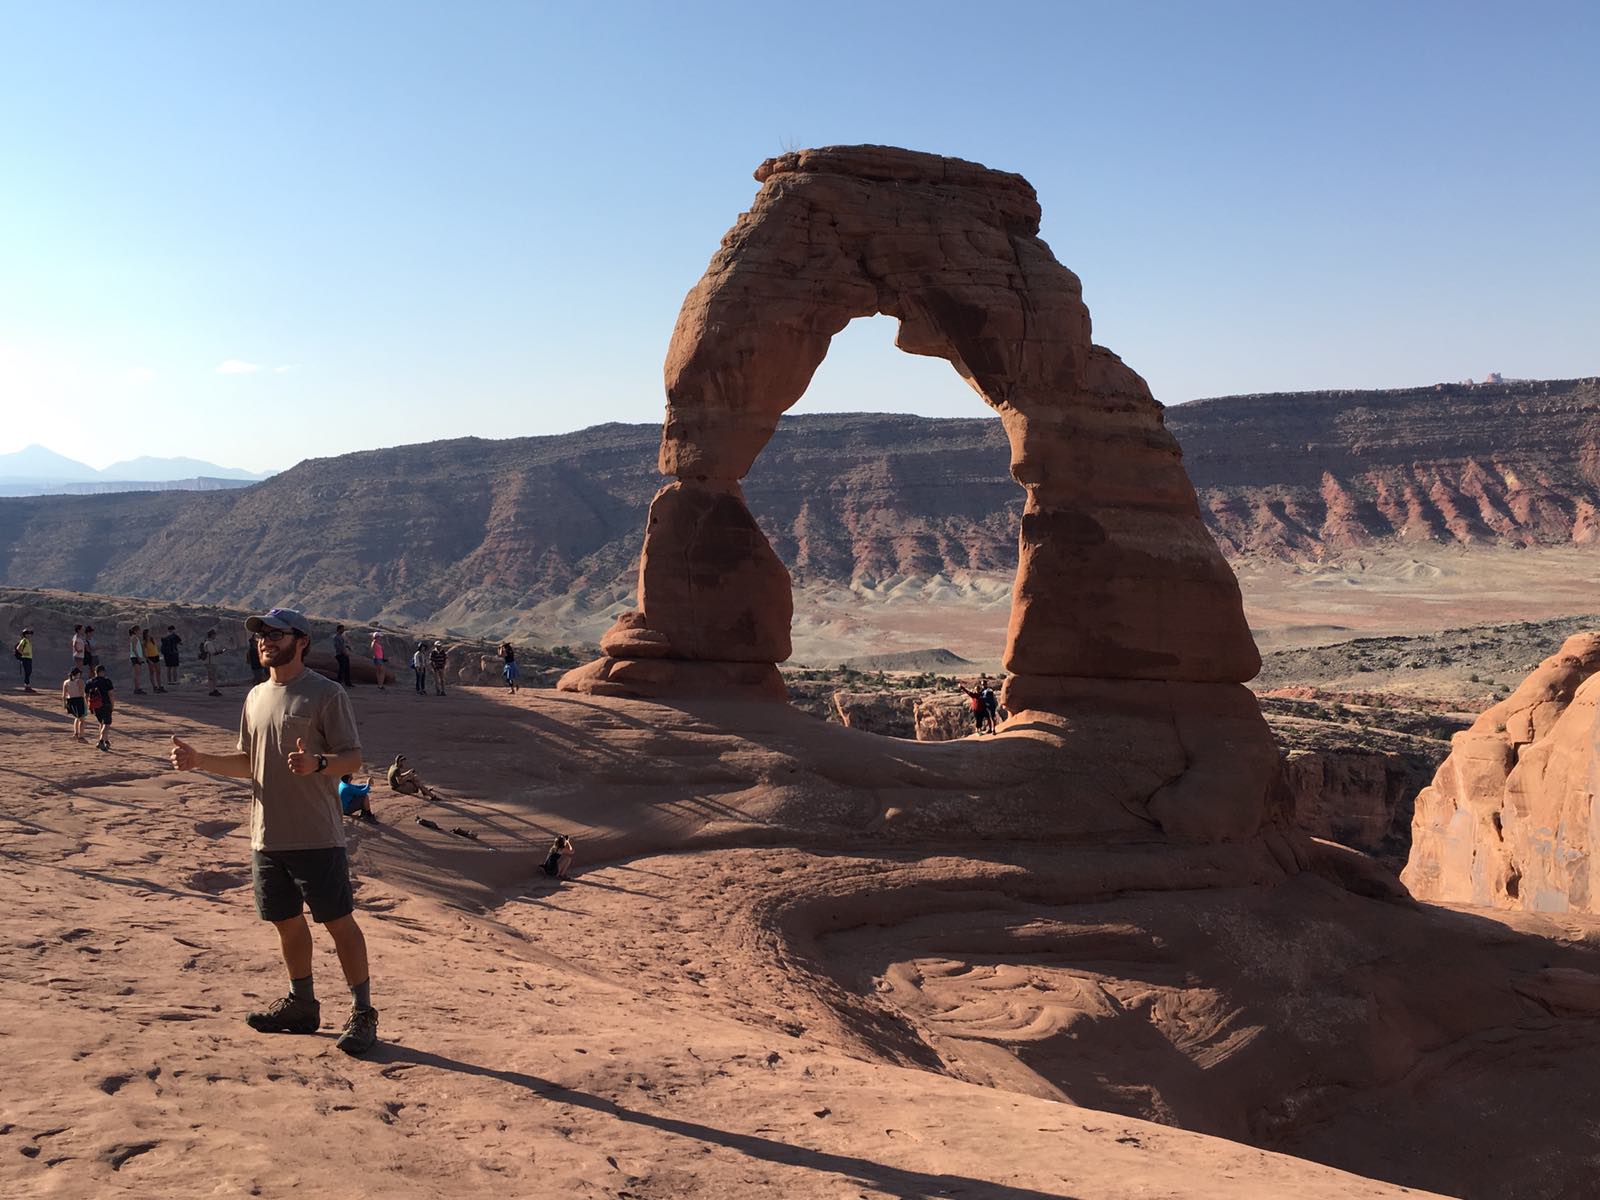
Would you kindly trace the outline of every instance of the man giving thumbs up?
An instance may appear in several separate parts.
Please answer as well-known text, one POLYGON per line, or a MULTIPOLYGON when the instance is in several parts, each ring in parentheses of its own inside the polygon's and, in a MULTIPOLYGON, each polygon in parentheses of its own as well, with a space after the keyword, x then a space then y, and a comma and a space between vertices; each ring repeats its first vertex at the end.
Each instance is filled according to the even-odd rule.
POLYGON ((246 698, 234 753, 205 754, 174 735, 170 755, 174 768, 250 779, 252 794, 251 831, 254 892, 258 915, 275 925, 290 981, 290 993, 245 1019, 259 1032, 315 1033, 320 1026, 320 1009, 313 986, 311 933, 302 913, 305 906, 331 936, 353 998, 352 1011, 336 1044, 349 1054, 365 1054, 376 1043, 378 1011, 372 1007, 366 943, 353 914, 353 898, 337 793, 338 778, 361 769, 362 757, 353 712, 344 688, 305 668, 304 657, 310 643, 310 625, 299 612, 278 608, 246 620, 270 679, 252 688, 246 698))

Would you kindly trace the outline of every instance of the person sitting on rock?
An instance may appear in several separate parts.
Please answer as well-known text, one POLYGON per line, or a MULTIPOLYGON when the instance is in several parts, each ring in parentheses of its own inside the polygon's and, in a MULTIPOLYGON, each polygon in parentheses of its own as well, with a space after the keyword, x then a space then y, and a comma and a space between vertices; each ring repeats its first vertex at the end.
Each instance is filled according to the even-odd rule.
POLYGON ((367 776, 362 784, 353 783, 353 774, 346 774, 341 777, 338 794, 343 816, 358 816, 362 822, 377 824, 370 802, 371 776, 367 776))
POLYGON ((406 766, 406 756, 399 754, 387 772, 387 779, 391 789, 404 795, 419 795, 428 800, 437 802, 438 798, 437 794, 420 780, 415 770, 406 766))
POLYGON ((547 855, 540 868, 545 875, 560 881, 565 880, 575 857, 575 850, 571 839, 564 835, 558 835, 552 842, 547 855))

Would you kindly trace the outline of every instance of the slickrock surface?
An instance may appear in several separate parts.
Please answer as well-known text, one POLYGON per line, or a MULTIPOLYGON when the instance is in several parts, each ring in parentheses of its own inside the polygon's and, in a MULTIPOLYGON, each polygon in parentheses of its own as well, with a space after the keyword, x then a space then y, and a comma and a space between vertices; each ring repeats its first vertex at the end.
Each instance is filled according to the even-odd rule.
MULTIPOLYGON (((1332 881, 1351 869, 1315 846, 1175 847, 1113 801, 1092 764, 1048 775, 1031 735, 927 745, 874 738, 771 705, 668 706, 574 695, 356 691, 366 757, 378 769, 401 748, 445 798, 437 807, 377 790, 378 827, 352 827, 352 852, 385 1043, 368 1061, 349 1060, 320 1037, 255 1035, 241 1013, 283 988, 273 938, 250 908, 243 785, 163 769, 169 733, 214 746, 231 739, 241 695, 217 701, 185 690, 122 708, 112 755, 73 745, 53 701, 10 694, 0 706, 6 785, 0 796, 0 1055, 0 1193, 10 1196, 348 1195, 353 1185, 394 1196, 549 1193, 601 1197, 961 1195, 1002 1199, 1181 1197, 1585 1196, 1592 1186, 1594 1075, 1600 1063, 1594 930, 1575 919, 1468 915, 1365 898, 1332 881), (576 836, 580 868, 564 888, 529 886, 552 832, 576 836), (477 842, 418 827, 416 815, 478 831, 477 842)), ((341 995, 332 953, 318 940, 317 978, 331 1026, 341 995)))
POLYGON ((1598 819, 1595 732, 1600 685, 1600 633, 1573 634, 1504 700, 1485 711, 1469 729, 1453 738, 1452 751, 1432 782, 1417 798, 1410 859, 1402 878, 1419 898, 1542 912, 1600 912, 1593 834, 1598 819))

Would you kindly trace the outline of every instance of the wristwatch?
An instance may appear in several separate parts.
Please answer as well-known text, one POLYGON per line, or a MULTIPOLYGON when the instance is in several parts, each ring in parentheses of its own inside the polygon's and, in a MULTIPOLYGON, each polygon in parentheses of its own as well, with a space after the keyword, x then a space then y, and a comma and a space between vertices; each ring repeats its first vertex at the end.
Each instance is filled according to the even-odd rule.
POLYGON ((316 756, 316 772, 321 773, 326 769, 328 760, 326 754, 318 753, 316 756))

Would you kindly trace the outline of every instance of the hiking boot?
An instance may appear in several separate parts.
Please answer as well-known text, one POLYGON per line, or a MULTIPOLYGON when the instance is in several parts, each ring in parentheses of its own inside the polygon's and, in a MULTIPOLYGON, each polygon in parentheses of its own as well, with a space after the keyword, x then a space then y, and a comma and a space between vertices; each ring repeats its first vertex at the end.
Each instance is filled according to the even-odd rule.
POLYGON ((217 689, 213 689, 207 693, 210 696, 220 696, 223 694, 217 689))
POLYGON ((342 1032, 336 1042, 337 1048, 349 1055, 358 1056, 369 1052, 377 1043, 378 1010, 372 1007, 352 1009, 342 1032))
POLYGON ((378 822, 373 812, 369 809, 360 810, 359 818, 361 821, 370 824, 377 824, 378 822))
POLYGON ((320 1028, 320 1005, 317 1001, 298 998, 291 994, 279 998, 265 1009, 248 1013, 246 1019, 247 1023, 258 1032, 312 1034, 320 1028))

